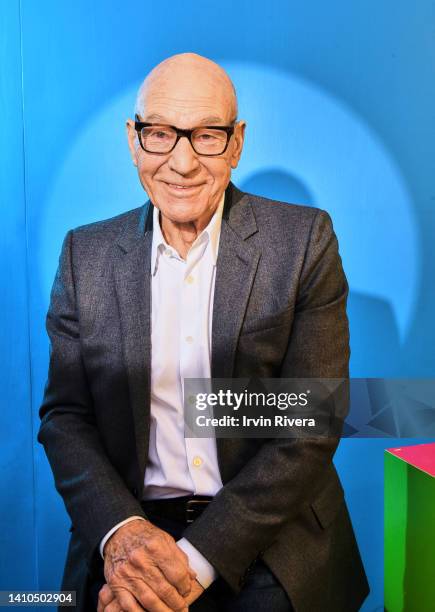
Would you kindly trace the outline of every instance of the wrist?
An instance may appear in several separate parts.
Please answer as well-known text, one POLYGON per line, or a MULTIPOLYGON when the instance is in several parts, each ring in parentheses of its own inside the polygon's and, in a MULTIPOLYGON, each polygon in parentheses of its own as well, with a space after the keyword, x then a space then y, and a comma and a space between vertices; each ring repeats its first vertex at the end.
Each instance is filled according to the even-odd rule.
POLYGON ((141 521, 142 522, 147 520, 145 518, 139 516, 131 517, 116 526, 106 537, 102 547, 102 555, 104 560, 106 554, 110 553, 116 546, 118 541, 122 539, 127 531, 132 531, 131 525, 139 523, 137 522, 141 521))

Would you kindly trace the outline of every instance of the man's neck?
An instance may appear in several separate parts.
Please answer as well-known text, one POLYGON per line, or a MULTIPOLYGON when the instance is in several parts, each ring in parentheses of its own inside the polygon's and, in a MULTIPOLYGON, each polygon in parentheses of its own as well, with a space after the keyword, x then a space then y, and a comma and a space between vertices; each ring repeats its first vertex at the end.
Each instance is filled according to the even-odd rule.
POLYGON ((195 221, 184 223, 177 223, 165 217, 160 213, 159 217, 162 234, 167 243, 174 248, 183 259, 186 259, 189 250, 197 237, 207 225, 213 215, 213 211, 204 223, 199 224, 195 221))
POLYGON ((160 212, 159 217, 160 225, 163 237, 168 244, 173 247, 182 258, 186 259, 189 250, 196 239, 207 226, 219 206, 219 201, 214 208, 203 215, 198 219, 183 223, 176 222, 166 217, 160 212))

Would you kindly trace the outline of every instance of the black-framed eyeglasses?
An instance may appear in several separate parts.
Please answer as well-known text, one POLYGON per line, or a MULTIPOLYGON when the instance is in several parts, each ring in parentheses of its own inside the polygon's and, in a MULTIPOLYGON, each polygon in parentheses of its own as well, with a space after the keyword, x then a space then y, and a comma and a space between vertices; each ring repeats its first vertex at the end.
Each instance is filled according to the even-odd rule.
POLYGON ((191 129, 181 129, 171 125, 167 125, 143 122, 139 120, 139 116, 135 114, 135 130, 137 131, 140 144, 143 150, 149 153, 163 155, 170 153, 175 147, 181 137, 187 137, 193 149, 198 155, 205 156, 215 156, 223 154, 226 150, 230 139, 234 132, 235 126, 203 126, 191 129))

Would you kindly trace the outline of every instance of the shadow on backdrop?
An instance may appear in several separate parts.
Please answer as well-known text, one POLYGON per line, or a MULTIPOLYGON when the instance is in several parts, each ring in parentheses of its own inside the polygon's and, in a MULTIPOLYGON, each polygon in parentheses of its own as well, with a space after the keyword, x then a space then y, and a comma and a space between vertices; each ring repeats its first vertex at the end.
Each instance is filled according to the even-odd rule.
MULTIPOLYGON (((400 376, 401 360, 401 347, 399 331, 393 309, 387 300, 356 291, 350 290, 349 294, 347 310, 350 323, 351 341, 351 362, 350 366, 351 374, 356 377, 364 373, 364 377, 375 377, 382 371, 384 377, 391 377, 400 376)), ((284 202, 315 206, 316 204, 308 186, 296 177, 276 169, 261 171, 253 174, 246 180, 241 183, 240 187, 243 191, 284 202)))
POLYGON ((265 169, 255 173, 241 183, 240 187, 243 191, 264 197, 284 202, 302 204, 310 206, 315 206, 314 198, 307 186, 299 179, 279 169, 265 169))

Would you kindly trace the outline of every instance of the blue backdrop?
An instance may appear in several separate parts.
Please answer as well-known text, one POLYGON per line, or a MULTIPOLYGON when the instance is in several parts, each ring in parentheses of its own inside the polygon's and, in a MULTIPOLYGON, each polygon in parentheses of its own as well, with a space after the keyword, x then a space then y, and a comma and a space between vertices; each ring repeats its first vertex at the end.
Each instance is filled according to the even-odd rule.
MULTIPOLYGON (((433 238, 435 227, 435 81, 433 74, 435 59, 435 6, 431 0, 410 3, 405 0, 307 1, 238 2, 180 1, 140 2, 11 0, 0 5, 1 76, 0 81, 0 204, 2 327, 0 334, 2 392, 1 424, 0 589, 58 589, 65 554, 69 524, 42 449, 35 443, 39 407, 47 370, 48 346, 44 323, 50 290, 63 237, 69 228, 116 214, 142 204, 145 198, 130 160, 124 133, 125 118, 132 115, 135 93, 145 74, 157 63, 174 52, 195 51, 223 64, 234 80, 239 98, 239 117, 248 121, 243 159, 233 178, 239 188, 279 199, 318 206, 331 212, 351 290, 349 302, 353 376, 389 376, 432 377, 435 369, 433 313, 435 261, 433 238)), ((400 444, 397 440, 343 440, 336 457, 372 589, 364 611, 383 609, 383 448, 400 444)))

